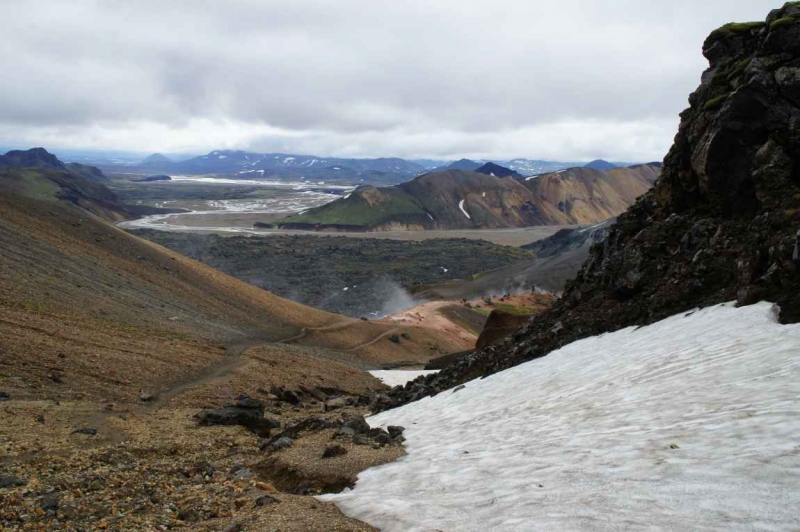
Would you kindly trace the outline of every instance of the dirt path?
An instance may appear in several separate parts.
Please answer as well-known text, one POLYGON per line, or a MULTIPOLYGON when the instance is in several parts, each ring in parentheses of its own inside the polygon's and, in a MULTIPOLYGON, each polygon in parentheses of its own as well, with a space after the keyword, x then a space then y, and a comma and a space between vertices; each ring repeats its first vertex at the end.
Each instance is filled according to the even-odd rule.
POLYGON ((355 319, 351 319, 346 321, 322 327, 303 327, 299 333, 290 337, 272 342, 270 343, 282 344, 286 344, 305 338, 309 332, 317 332, 332 331, 346 328, 359 322, 355 319))
POLYGON ((398 334, 401 329, 395 328, 390 330, 379 335, 373 339, 367 342, 352 348, 346 349, 347 352, 353 352, 366 347, 373 345, 382 339, 393 334, 398 334))

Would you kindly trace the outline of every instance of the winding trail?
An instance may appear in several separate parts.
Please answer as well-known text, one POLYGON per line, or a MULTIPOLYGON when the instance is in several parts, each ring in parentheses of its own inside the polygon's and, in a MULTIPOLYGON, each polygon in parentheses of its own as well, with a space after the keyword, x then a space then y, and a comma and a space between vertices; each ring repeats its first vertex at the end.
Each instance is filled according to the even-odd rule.
MULTIPOLYGON (((286 345, 306 337, 312 332, 336 331, 357 325, 361 322, 356 318, 320 327, 303 327, 300 333, 278 340, 271 340, 256 337, 227 346, 227 354, 220 360, 203 368, 199 373, 167 383, 159 390, 154 393, 154 398, 148 402, 130 404, 131 413, 135 415, 145 415, 153 412, 164 406, 172 399, 181 395, 198 386, 202 386, 222 377, 226 376, 247 365, 249 361, 244 355, 248 349, 259 346, 286 345)), ((90 415, 82 422, 83 426, 95 428, 103 437, 100 441, 86 441, 82 446, 91 448, 116 446, 126 441, 130 435, 109 420, 120 417, 120 412, 106 411, 99 411, 90 415)), ((396 327, 379 334, 371 340, 350 348, 324 348, 334 352, 351 353, 373 345, 393 334, 399 334, 403 329, 396 327)), ((0 463, 6 464, 31 461, 41 456, 41 452, 32 452, 12 458, 0 456, 0 463)), ((48 451, 48 455, 53 456, 70 457, 71 451, 66 449, 62 451, 48 451)))

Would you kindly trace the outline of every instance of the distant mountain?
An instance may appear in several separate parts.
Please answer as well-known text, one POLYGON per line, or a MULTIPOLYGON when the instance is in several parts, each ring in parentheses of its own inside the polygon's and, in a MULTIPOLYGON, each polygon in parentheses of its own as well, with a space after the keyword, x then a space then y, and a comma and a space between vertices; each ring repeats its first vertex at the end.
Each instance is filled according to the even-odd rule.
POLYGON ((523 176, 511 169, 499 165, 492 162, 488 162, 475 170, 476 172, 497 177, 513 177, 522 178, 523 176))
POLYGON ((154 153, 143 160, 140 164, 142 166, 152 166, 157 167, 163 165, 168 165, 174 162, 173 160, 165 156, 160 153, 154 153))
POLYGON ((583 166, 584 168, 588 168, 596 170, 610 170, 618 167, 617 165, 601 159, 597 159, 588 163, 583 166))
POLYGON ((399 158, 356 159, 326 158, 317 156, 276 153, 255 153, 238 150, 215 150, 208 154, 177 162, 155 153, 143 161, 138 167, 143 171, 150 172, 156 170, 164 173, 197 175, 202 174, 218 174, 233 175, 243 178, 268 178, 286 180, 297 180, 388 184, 406 181, 425 172, 425 167, 417 163, 399 158))
POLYGON ((524 176, 528 176, 557 171, 578 166, 582 166, 579 163, 571 162, 548 161, 542 160, 518 158, 504 161, 497 161, 497 163, 513 170, 524 176))
POLYGON ((414 159, 410 161, 422 166, 426 170, 433 170, 447 165, 448 163, 447 161, 438 159, 414 159))
POLYGON ((482 166, 482 163, 471 160, 469 159, 464 158, 453 162, 444 167, 445 170, 464 170, 473 171, 482 166))
POLYGON ((659 173, 658 165, 642 165, 632 168, 620 168, 605 172, 584 168, 577 168, 525 179, 510 177, 499 177, 471 171, 455 170, 432 172, 397 186, 381 188, 370 186, 361 187, 341 199, 298 215, 291 216, 275 222, 281 227, 325 231, 370 231, 522 227, 536 225, 586 224, 601 222, 622 212, 652 186, 659 173))

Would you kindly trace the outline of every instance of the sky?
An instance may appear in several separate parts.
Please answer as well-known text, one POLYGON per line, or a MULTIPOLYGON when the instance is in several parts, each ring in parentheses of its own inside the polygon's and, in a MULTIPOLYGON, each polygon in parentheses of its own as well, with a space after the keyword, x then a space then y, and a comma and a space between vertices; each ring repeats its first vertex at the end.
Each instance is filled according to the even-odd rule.
POLYGON ((42 146, 52 149, 119 150, 134 152, 203 153, 219 148, 350 157, 461 158, 505 159, 517 157, 574 161, 598 158, 637 162, 663 159, 677 130, 679 116, 707 64, 700 51, 709 32, 726 22, 761 20, 782 2, 755 0, 603 0, 401 0, 169 0, 93 0, 0 0, 5 22, 0 37, 0 66, 5 74, 0 87, 0 146, 18 148, 42 146))

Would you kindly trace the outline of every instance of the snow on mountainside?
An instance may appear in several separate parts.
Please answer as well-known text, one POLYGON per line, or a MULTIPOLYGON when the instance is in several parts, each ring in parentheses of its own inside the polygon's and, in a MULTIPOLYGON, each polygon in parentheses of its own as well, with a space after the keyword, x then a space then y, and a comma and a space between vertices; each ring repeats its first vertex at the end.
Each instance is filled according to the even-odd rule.
POLYGON ((337 502, 344 512, 386 531, 439 530, 601 530, 794 529, 800 526, 800 459, 797 435, 800 431, 800 325, 779 325, 774 306, 767 302, 736 309, 729 303, 674 316, 651 325, 578 340, 548 355, 485 378, 468 382, 464 389, 440 394, 370 418, 371 426, 404 425, 408 455, 395 462, 362 472, 354 490, 322 497, 337 502))

